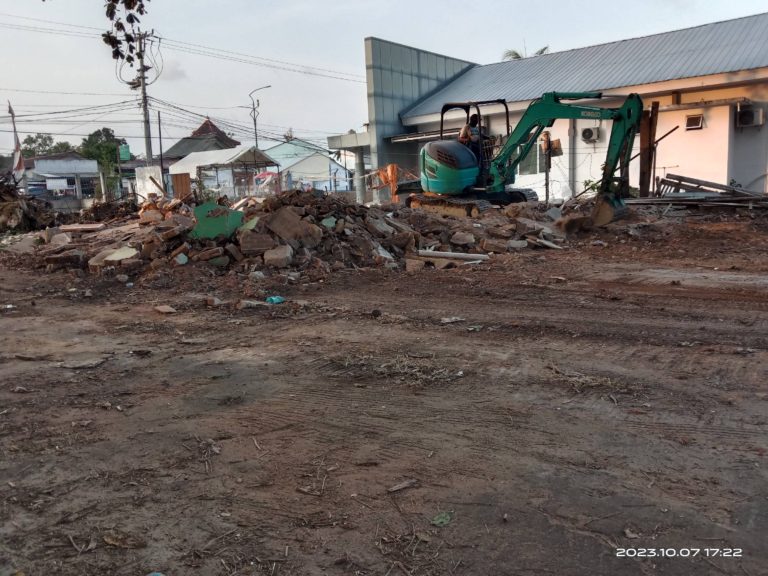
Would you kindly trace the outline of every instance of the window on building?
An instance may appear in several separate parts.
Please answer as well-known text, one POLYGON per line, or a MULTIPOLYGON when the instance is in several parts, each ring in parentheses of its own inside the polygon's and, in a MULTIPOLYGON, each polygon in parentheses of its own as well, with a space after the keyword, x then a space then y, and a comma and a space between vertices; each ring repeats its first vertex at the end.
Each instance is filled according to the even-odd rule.
POLYGON ((686 118, 686 130, 699 130, 703 128, 703 114, 697 114, 695 115, 688 115, 686 118))
MULTIPOLYGON (((541 153, 539 145, 533 145, 528 154, 518 165, 518 175, 533 175, 545 172, 545 159, 541 153)), ((522 145, 521 148, 518 154, 522 152, 522 145)))

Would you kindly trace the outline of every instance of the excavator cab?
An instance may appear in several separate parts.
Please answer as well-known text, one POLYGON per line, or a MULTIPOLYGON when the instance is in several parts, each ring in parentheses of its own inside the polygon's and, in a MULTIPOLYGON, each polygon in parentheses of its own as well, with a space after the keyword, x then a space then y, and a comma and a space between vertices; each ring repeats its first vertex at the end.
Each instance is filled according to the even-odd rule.
POLYGON ((483 118, 481 107, 492 105, 503 105, 506 122, 506 136, 509 136, 511 130, 508 104, 502 99, 494 100, 446 103, 441 110, 439 140, 427 143, 423 148, 421 160, 421 176, 422 190, 441 195, 457 195, 468 192, 472 187, 482 187, 486 179, 491 161, 501 144, 501 139, 497 140, 484 133, 483 118), (478 127, 482 138, 477 147, 468 146, 458 141, 458 134, 455 129, 450 131, 445 128, 445 114, 456 109, 463 110, 465 117, 465 124, 469 122, 472 113, 478 114, 479 123, 478 127))

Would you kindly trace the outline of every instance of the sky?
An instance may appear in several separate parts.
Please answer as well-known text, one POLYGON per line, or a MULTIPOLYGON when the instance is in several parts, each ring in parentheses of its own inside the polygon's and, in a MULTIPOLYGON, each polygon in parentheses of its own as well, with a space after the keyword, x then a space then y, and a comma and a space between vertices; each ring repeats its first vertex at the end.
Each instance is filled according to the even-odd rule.
MULTIPOLYGON (((542 3, 495 0, 473 3, 455 0, 278 0, 150 0, 141 26, 159 36, 152 48, 161 73, 147 90, 154 101, 152 116, 153 150, 158 153, 157 109, 161 111, 163 150, 198 126, 207 115, 244 144, 253 141, 249 92, 267 85, 253 96, 259 100, 259 145, 264 150, 276 144, 289 128, 295 136, 326 146, 326 136, 361 129, 367 118, 364 52, 364 37, 373 36, 481 64, 497 62, 506 48, 531 53, 546 45, 553 52, 668 31, 765 12, 765 0, 742 0, 738 3, 715 0, 647 0, 640 2, 550 0, 545 8, 542 3)), ((0 0, 0 71, 0 97, 11 102, 16 113, 21 140, 29 132, 52 132, 55 140, 79 145, 85 135, 106 125, 120 137, 125 137, 136 155, 144 152, 143 131, 137 93, 123 83, 109 50, 98 35, 110 26, 104 15, 103 0, 0 0), (104 108, 58 115, 49 113, 96 106, 104 108)), ((13 148, 10 120, 4 107, 0 116, 0 154, 8 154, 13 148)), ((134 69, 122 67, 123 80, 135 76, 134 69)))

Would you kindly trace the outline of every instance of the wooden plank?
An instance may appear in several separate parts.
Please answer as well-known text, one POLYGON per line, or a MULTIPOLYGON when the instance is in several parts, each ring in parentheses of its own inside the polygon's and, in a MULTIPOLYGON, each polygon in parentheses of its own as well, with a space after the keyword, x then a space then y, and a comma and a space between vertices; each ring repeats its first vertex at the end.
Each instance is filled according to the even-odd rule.
POLYGON ((417 250, 417 255, 428 258, 437 258, 461 260, 473 261, 476 260, 487 260, 491 257, 485 254, 473 254, 453 252, 446 252, 423 250, 417 250))
POLYGON ((191 187, 191 179, 189 173, 183 173, 181 174, 172 174, 171 176, 174 198, 184 199, 192 194, 191 187))
POLYGON ((59 228, 61 232, 94 232, 102 230, 106 227, 104 223, 93 223, 91 224, 71 224, 61 225, 59 228))
POLYGON ((666 179, 679 181, 680 182, 684 182, 689 185, 711 188, 717 190, 719 190, 747 195, 764 196, 761 192, 756 192, 708 181, 705 181, 689 177, 671 174, 667 174, 666 179))

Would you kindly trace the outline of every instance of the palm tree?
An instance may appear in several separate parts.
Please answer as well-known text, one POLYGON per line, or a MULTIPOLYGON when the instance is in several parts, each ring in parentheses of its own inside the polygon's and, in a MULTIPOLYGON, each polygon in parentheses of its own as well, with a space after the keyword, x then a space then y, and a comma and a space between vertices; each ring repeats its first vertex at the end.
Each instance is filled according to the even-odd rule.
MULTIPOLYGON (((513 49, 509 49, 504 52, 502 56, 503 61, 517 60, 522 59, 528 56, 518 51, 513 49)), ((533 53, 532 56, 539 56, 545 54, 549 52, 549 46, 544 46, 538 50, 533 53)))

